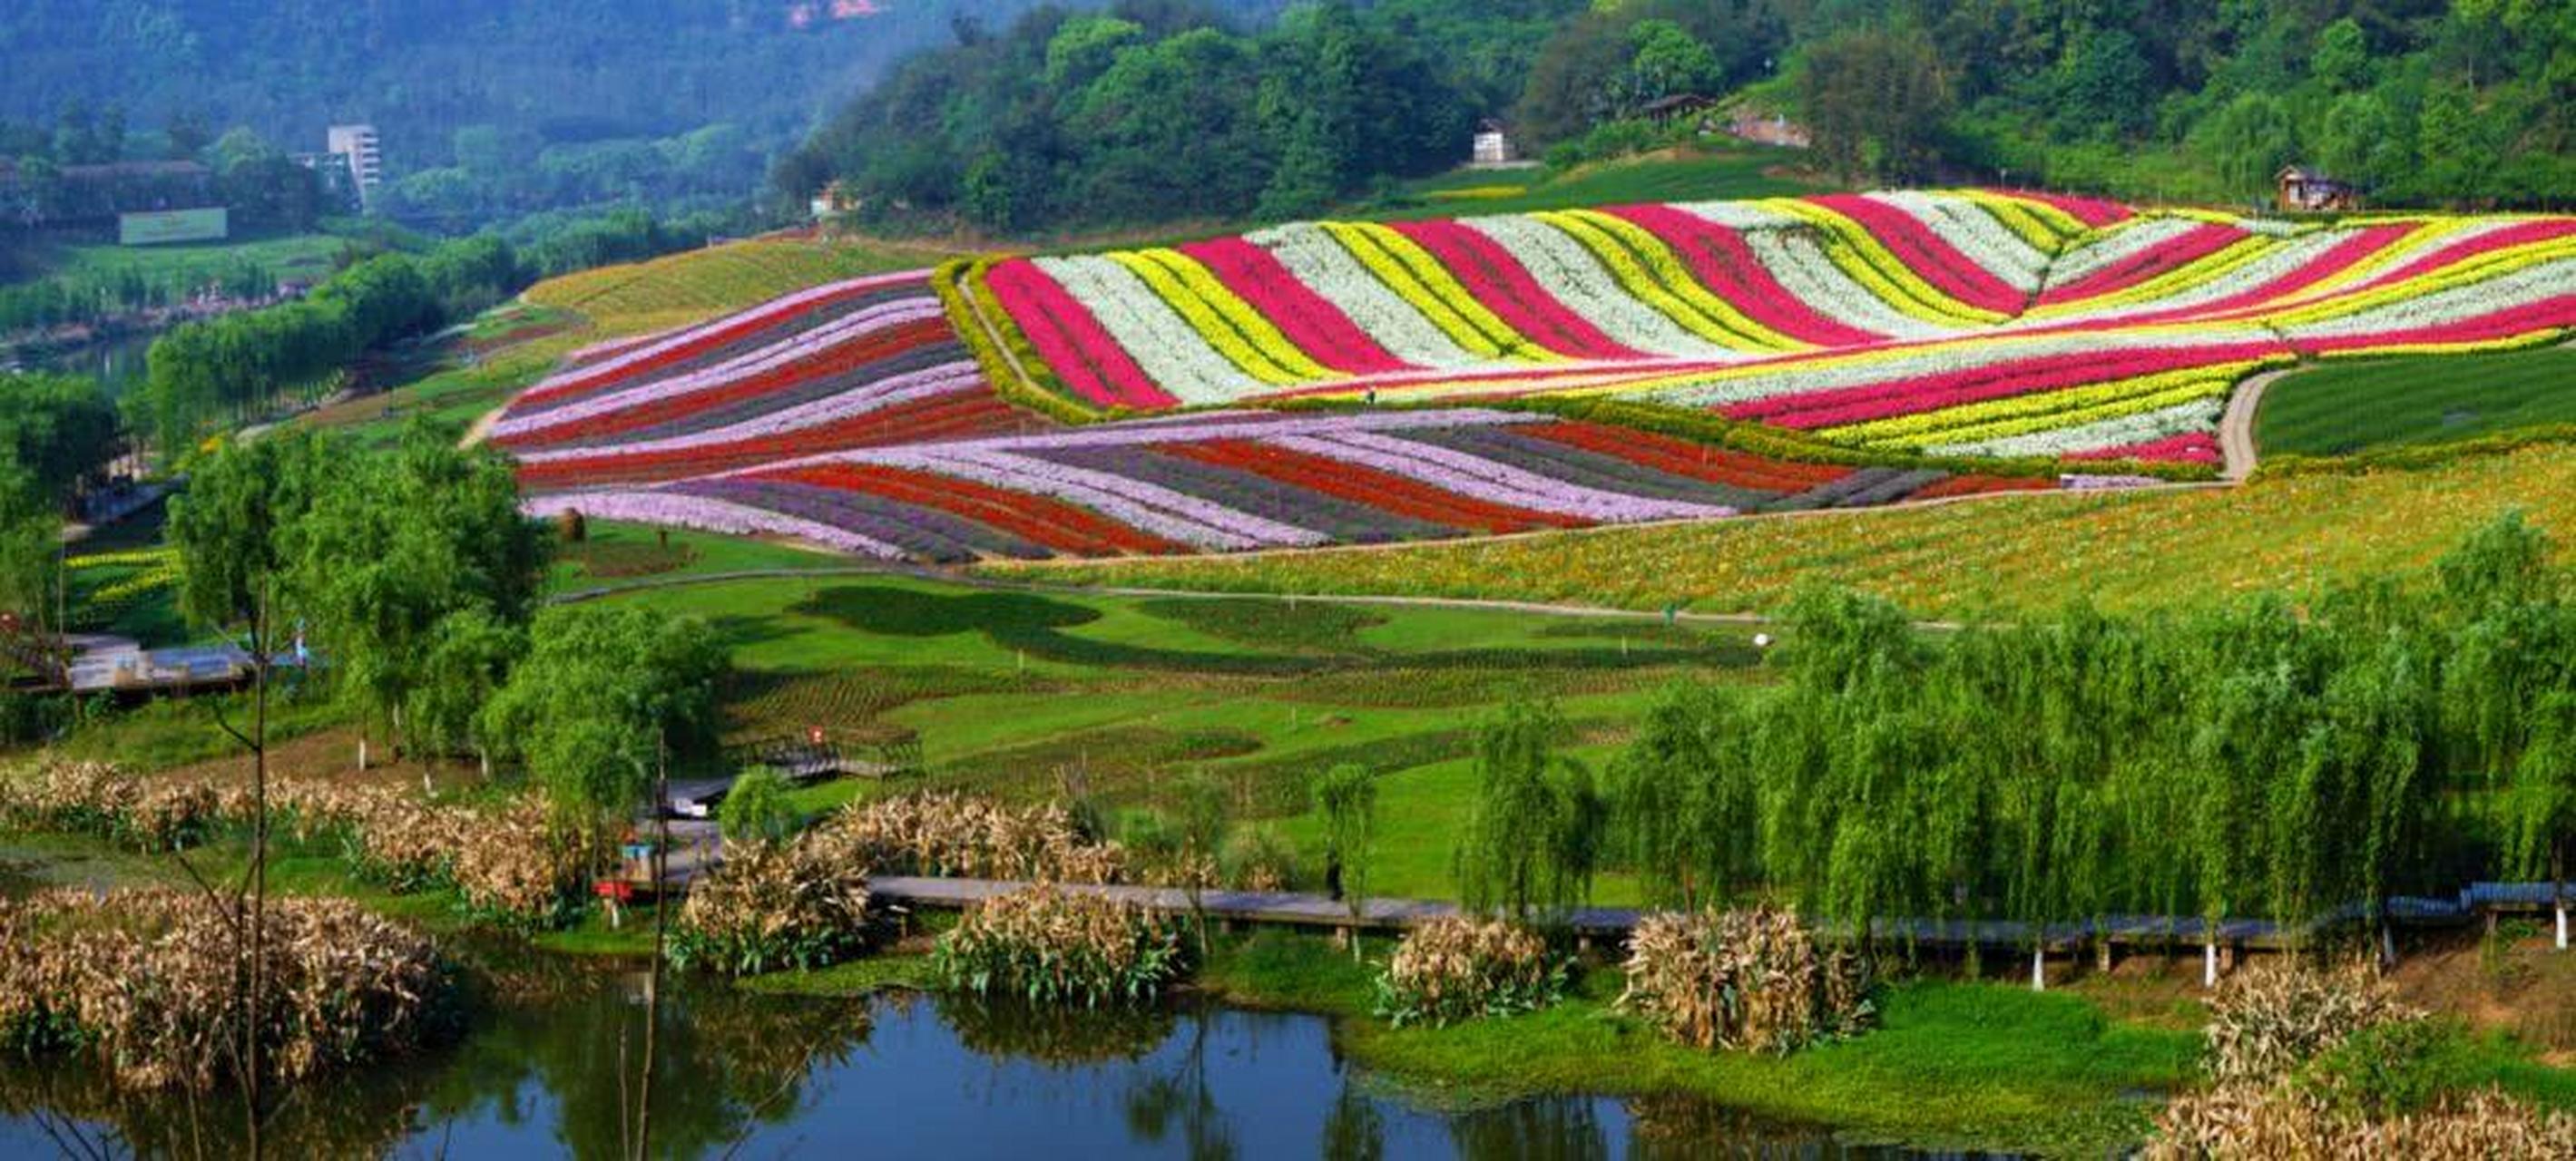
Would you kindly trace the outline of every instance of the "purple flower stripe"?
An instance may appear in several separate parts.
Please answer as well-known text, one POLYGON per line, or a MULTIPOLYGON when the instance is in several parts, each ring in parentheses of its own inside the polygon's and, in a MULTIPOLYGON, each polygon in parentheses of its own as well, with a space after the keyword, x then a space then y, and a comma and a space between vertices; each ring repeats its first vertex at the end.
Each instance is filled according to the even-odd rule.
POLYGON ((944 315, 938 299, 914 297, 864 311, 828 326, 721 364, 673 378, 648 380, 639 385, 583 399, 557 408, 504 420, 494 430, 495 436, 518 436, 604 414, 722 387, 746 377, 820 357, 843 344, 884 329, 944 315))
POLYGON ((545 397, 528 399, 519 410, 526 415, 540 414, 648 380, 669 380, 782 344, 838 323, 849 316, 887 303, 921 298, 920 287, 893 287, 852 296, 737 335, 725 342, 714 342, 652 366, 636 365, 620 374, 567 388, 551 386, 588 373, 588 367, 563 371, 527 394, 545 397))
POLYGON ((763 481, 693 481, 670 486, 670 491, 746 505, 837 528, 897 546, 914 558, 935 563, 959 563, 977 558, 980 554, 972 542, 950 534, 950 528, 922 518, 918 510, 892 515, 840 502, 840 497, 851 494, 791 483, 763 481))
POLYGON ((1455 534, 1449 526, 1410 518, 1236 469, 1221 467, 1141 448, 1053 449, 1032 455, 1054 462, 1112 472, 1194 495, 1234 508, 1320 531, 1335 543, 1374 543, 1437 538, 1455 534))
POLYGON ((576 368, 538 385, 538 389, 548 389, 600 378, 608 378, 677 349, 682 349, 724 329, 750 321, 784 321, 804 312, 810 304, 847 292, 900 286, 910 283, 927 284, 928 272, 913 271, 896 274, 851 280, 814 287, 683 330, 670 333, 668 337, 592 365, 576 368))
POLYGON ((1608 523, 1737 515, 1733 507, 1653 500, 1580 487, 1465 454, 1364 432, 1325 438, 1291 437, 1270 441, 1297 451, 1358 463, 1474 497, 1608 523))
POLYGON ((2151 477, 2079 474, 2061 476, 2060 486, 2066 490, 2091 491, 2124 490, 2159 486, 2168 482, 2151 477))
MULTIPOLYGON (((1265 439, 1291 435, 1329 435, 1352 431, 1410 430, 1415 428, 1480 424, 1513 425, 1546 421, 1546 416, 1476 409, 1372 412, 1357 414, 1313 416, 1278 413, 1222 413, 1215 423, 1202 422, 1210 416, 1194 416, 1149 427, 1125 423, 1048 434, 989 437, 917 445, 943 452, 997 451, 1019 453, 1054 449, 1144 447, 1167 443, 1265 439)), ((885 448, 825 453, 741 472, 767 471, 837 462, 880 462, 885 448)))
POLYGON ((1747 488, 1731 487, 1662 471, 1608 455, 1522 435, 1507 428, 1454 428, 1410 431, 1399 437, 1407 441, 1428 444, 1501 463, 1566 483, 1612 493, 1688 503, 1708 503, 1741 508, 1775 499, 1775 494, 1747 488))
POLYGON ((522 508, 532 517, 549 518, 574 509, 588 517, 690 528, 727 535, 777 535, 799 539, 841 551, 890 560, 905 560, 906 554, 896 546, 843 529, 729 502, 662 491, 606 491, 552 494, 523 500, 522 508))
POLYGON ((1321 543, 1320 534, 1260 519, 1164 489, 1104 473, 1046 463, 1015 455, 950 447, 896 450, 865 456, 866 461, 953 476, 999 488, 1046 495, 1085 507, 1163 538, 1220 550, 1321 543))
POLYGON ((771 436, 823 425, 938 395, 982 388, 984 382, 977 364, 953 361, 883 376, 884 367, 865 368, 734 407, 688 417, 686 421, 548 446, 545 450, 516 452, 522 462, 539 463, 562 459, 649 453, 716 445, 771 436), (731 416, 742 416, 730 422, 710 423, 731 416))

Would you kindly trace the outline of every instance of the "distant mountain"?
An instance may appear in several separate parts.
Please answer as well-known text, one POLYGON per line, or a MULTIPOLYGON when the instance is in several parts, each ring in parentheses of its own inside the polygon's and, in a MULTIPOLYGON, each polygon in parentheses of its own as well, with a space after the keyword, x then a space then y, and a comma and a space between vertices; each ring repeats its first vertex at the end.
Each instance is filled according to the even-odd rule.
POLYGON ((175 117, 192 117, 217 130, 246 125, 289 150, 319 150, 332 122, 371 122, 381 129, 388 162, 396 174, 454 163, 456 130, 481 125, 546 144, 668 138, 719 123, 736 126, 761 152, 795 137, 820 110, 864 88, 903 54, 954 40, 956 22, 1007 23, 1038 0, 67 0, 10 0, 0 13, 0 120, 51 122, 72 102, 122 108, 131 133, 156 131, 175 117))

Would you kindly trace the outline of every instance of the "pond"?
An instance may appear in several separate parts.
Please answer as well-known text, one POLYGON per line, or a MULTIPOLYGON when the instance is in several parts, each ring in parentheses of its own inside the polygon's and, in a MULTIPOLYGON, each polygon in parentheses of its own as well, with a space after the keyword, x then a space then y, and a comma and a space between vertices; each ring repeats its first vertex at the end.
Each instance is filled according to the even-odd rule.
POLYGON ((48 353, 33 360, 33 369, 91 377, 98 381, 111 398, 120 397, 142 381, 148 373, 146 355, 151 344, 158 336, 158 332, 142 331, 48 353))
MULTIPOLYGON (((1436 1157, 1539 1159, 1707 1157, 1880 1158, 1915 1154, 1841 1145, 1822 1132, 1764 1122, 1693 1101, 1554 1097, 1470 1110, 1431 1108, 1375 1081, 1339 1056, 1324 1018, 1196 1006, 1118 1013, 1049 1013, 900 994, 865 1001, 755 996, 704 983, 667 991, 653 1034, 657 1085, 649 1122, 654 1153, 670 1157, 1188 1158, 1199 1159, 1436 1157)), ((482 990, 468 1037, 433 1057, 301 1089, 270 1129, 270 1155, 510 1158, 622 1156, 649 1011, 644 975, 563 963, 514 973, 482 990)), ((119 1101, 75 1070, 0 1063, 0 1156, 102 1155, 233 1155, 239 1113, 169 1101, 119 1101)))

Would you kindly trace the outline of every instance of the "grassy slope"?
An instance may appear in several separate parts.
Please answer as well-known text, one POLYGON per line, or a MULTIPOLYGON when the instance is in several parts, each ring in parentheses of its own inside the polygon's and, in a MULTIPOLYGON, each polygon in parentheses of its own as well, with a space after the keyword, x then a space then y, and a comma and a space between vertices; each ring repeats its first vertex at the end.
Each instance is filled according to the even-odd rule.
MULTIPOLYGON (((1024 800, 1056 797, 1073 778, 1121 805, 1157 802, 1177 776, 1202 769, 1239 787, 1244 814, 1272 819, 1284 835, 1311 847, 1315 832, 1305 807, 1304 779, 1336 764, 1356 761, 1385 771, 1386 869, 1374 890, 1435 897, 1448 894, 1449 843, 1472 780, 1467 730, 1486 709, 1525 688, 1555 694, 1582 731, 1582 755, 1597 761, 1668 683, 1686 674, 1749 681, 1744 632, 1451 610, 1393 610, 1334 620, 1335 630, 1295 639, 1278 624, 1307 610, 1265 617, 1234 602, 1167 602, 994 593, 908 579, 823 578, 740 582, 636 593, 614 599, 707 617, 735 641, 743 670, 729 704, 736 736, 779 735, 817 723, 845 730, 875 724, 920 731, 933 784, 1024 800)), ((803 793, 801 805, 818 810, 884 787, 842 781, 803 793)), ((1616 875, 1603 883, 1604 901, 1633 900, 1633 884, 1616 875)))
POLYGON ((1987 611, 2051 611, 2080 596, 2117 609, 2206 603, 2249 591, 2301 592, 2323 581, 2421 568, 2502 511, 2518 508, 2563 539, 2576 538, 2576 447, 2537 447, 2418 472, 2268 479, 2239 490, 2210 489, 2103 496, 2036 495, 1943 506, 1550 535, 1512 540, 1225 559, 1128 561, 1061 567, 989 567, 989 574, 1092 583, 1218 591, 1395 594, 1509 598, 1655 609, 1677 599, 1700 611, 1773 610, 1802 583, 1843 586, 1884 595, 1921 615, 1964 615, 1987 611))
POLYGON ((2341 455, 2393 446, 2464 440, 2522 427, 2576 423, 2576 348, 2549 348, 2495 355, 2415 357, 2332 364, 2286 378, 2267 391, 2255 425, 2258 445, 2265 454, 2341 455))
POLYGON ((1488 171, 1462 170, 1405 185, 1383 204, 1360 207, 1347 216, 1366 219, 1389 220, 1534 212, 1540 210, 1651 202, 1730 200, 1814 193, 1817 185, 1788 175, 1785 168, 1805 160, 1803 154, 1759 145, 1713 152, 1675 151, 1643 158, 1593 164, 1562 172, 1544 169, 1488 171))

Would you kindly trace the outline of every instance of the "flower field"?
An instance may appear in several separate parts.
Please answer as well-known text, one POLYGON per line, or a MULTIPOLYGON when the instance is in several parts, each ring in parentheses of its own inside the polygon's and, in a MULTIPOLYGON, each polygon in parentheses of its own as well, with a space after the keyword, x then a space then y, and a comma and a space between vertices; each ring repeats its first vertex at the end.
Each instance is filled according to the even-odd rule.
POLYGON ((2216 462, 2216 424, 2230 390, 2253 373, 2307 359, 2506 348, 2552 339, 2576 324, 2576 218, 2406 216, 2299 225, 2024 194, 1972 191, 1621 207, 1397 224, 1304 223, 1172 248, 1014 260, 970 268, 975 300, 995 303, 1056 390, 1095 409, 1138 411, 1324 397, 1415 403, 1530 395, 1607 395, 1718 412, 1860 447, 1943 455, 2216 462))
POLYGON ((2417 217, 2291 224, 2024 194, 1974 191, 1613 207, 1394 224, 1306 223, 1167 248, 977 263, 821 282, 737 313, 583 347, 497 417, 488 437, 518 459, 532 509, 793 539, 870 557, 937 562, 1200 553, 1384 543, 1826 508, 2105 482, 2085 475, 2034 475, 2034 464, 2215 463, 2219 416, 2238 382, 2265 370, 2333 356, 2483 350, 2555 340, 2576 324, 2576 217, 2417 217))

